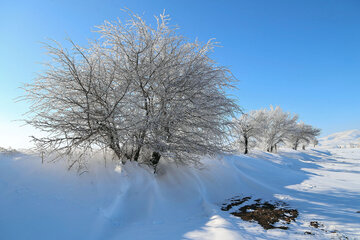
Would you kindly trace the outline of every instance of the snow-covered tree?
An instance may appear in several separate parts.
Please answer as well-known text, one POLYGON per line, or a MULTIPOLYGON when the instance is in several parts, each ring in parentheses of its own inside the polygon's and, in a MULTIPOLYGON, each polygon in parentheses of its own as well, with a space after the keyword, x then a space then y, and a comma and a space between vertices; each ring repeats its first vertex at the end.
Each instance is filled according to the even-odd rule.
POLYGON ((314 147, 315 148, 319 143, 318 139, 316 138, 315 137, 312 141, 312 143, 314 147))
POLYGON ((256 111, 253 111, 248 114, 243 114, 238 118, 234 120, 233 134, 235 138, 235 148, 239 148, 243 150, 245 155, 248 153, 250 148, 255 147, 259 140, 260 142, 263 123, 263 119, 261 115, 258 115, 256 111))
POLYGON ((265 131, 264 130, 266 127, 266 122, 268 118, 265 111, 252 111, 247 114, 242 115, 238 118, 234 120, 233 135, 235 139, 234 144, 235 144, 235 148, 239 148, 244 151, 244 154, 247 154, 251 148, 260 147, 262 141, 264 137, 263 135, 265 131))
POLYGON ((311 142, 317 145, 317 141, 316 137, 320 134, 320 129, 315 128, 302 122, 298 123, 298 116, 282 110, 279 106, 275 107, 270 106, 270 109, 266 109, 254 110, 247 114, 244 114, 239 118, 234 121, 234 131, 235 145, 244 149, 244 154, 248 153, 249 147, 256 147, 261 148, 269 152, 276 152, 279 145, 289 145, 296 150, 301 145, 303 149, 311 142))
POLYGON ((317 137, 320 133, 320 129, 315 128, 310 125, 304 124, 303 122, 299 122, 290 132, 288 138, 289 143, 291 144, 293 149, 296 150, 300 144, 303 146, 303 150, 309 144, 316 141, 316 135, 317 137))
POLYGON ((262 146, 266 151, 271 152, 277 151, 279 144, 284 143, 292 130, 296 125, 298 119, 298 115, 292 115, 291 113, 285 112, 278 106, 274 108, 274 107, 270 106, 270 109, 264 109, 258 110, 253 114, 256 114, 263 119, 259 122, 262 124, 261 129, 262 129, 261 136, 261 142, 262 146))
POLYGON ((227 96, 225 89, 232 86, 233 76, 227 68, 220 66, 208 56, 216 44, 212 40, 204 44, 197 41, 190 42, 177 33, 177 28, 169 26, 169 16, 162 14, 156 18, 156 27, 152 27, 136 14, 130 14, 130 19, 126 22, 106 22, 97 29, 101 36, 99 40, 92 42, 88 48, 81 48, 72 42, 72 50, 64 49, 57 43, 46 46, 53 61, 47 64, 47 70, 32 83, 25 86, 27 94, 24 98, 31 103, 30 115, 26 122, 48 133, 48 137, 33 138, 43 148, 69 154, 76 150, 86 151, 95 148, 110 148, 118 158, 124 162, 128 160, 143 162, 156 166, 161 158, 179 163, 196 163, 201 155, 214 154, 227 149, 226 139, 233 114, 238 108, 234 101, 227 96))

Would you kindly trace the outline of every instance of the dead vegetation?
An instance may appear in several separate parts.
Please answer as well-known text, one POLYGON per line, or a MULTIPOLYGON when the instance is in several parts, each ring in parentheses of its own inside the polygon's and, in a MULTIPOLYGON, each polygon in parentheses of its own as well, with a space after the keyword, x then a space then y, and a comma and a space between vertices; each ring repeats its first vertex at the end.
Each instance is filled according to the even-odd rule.
MULTIPOLYGON (((235 216, 240 218, 245 221, 255 221, 262 226, 265 230, 277 228, 285 230, 289 227, 283 224, 289 224, 293 221, 298 217, 298 211, 295 209, 290 209, 286 203, 281 201, 271 202, 267 201, 263 201, 260 199, 255 199, 254 203, 241 206, 238 210, 229 213, 235 216), (275 226, 276 223, 281 223, 281 226, 275 226)), ((244 198, 237 197, 233 197, 227 204, 223 204, 221 210, 228 211, 233 208, 241 205, 251 199, 251 197, 242 197, 244 198)))

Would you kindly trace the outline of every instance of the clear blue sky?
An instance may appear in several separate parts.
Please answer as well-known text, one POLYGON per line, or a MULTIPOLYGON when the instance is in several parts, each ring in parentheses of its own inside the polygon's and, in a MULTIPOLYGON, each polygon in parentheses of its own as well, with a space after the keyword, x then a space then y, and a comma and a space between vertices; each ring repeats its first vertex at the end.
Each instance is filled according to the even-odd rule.
POLYGON ((51 37, 62 42, 68 36, 81 45, 86 44, 88 39, 97 36, 90 31, 105 20, 114 20, 117 16, 123 19, 127 16, 119 9, 126 7, 137 13, 143 14, 148 21, 153 21, 153 15, 157 15, 165 9, 171 16, 172 22, 181 28, 180 32, 193 41, 197 36, 202 41, 206 41, 210 38, 216 38, 223 47, 217 49, 213 56, 220 64, 228 66, 240 81, 235 92, 242 107, 246 110, 258 109, 271 105, 279 105, 287 111, 298 113, 301 119, 322 129, 322 136, 333 132, 356 128, 360 129, 360 1, 354 0, 294 0, 272 1, 268 0, 226 1, 199 1, 191 0, 173 1, 169 0, 149 1, 142 0, 114 1, 109 0, 95 1, 90 0, 84 1, 55 0, 43 1, 13 1, 0 2, 0 125, 0 129, 9 128, 5 125, 11 120, 18 119, 27 108, 26 103, 14 103, 13 99, 23 92, 18 88, 22 82, 29 82, 43 68, 38 63, 46 59, 39 43, 51 37))

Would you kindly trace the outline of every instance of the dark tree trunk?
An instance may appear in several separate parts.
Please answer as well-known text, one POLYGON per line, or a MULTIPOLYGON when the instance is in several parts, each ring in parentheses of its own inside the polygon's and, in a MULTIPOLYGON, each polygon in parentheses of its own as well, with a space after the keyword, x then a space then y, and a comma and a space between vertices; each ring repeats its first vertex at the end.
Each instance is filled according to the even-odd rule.
POLYGON ((157 152, 153 152, 152 155, 152 156, 150 160, 150 164, 151 163, 154 169, 154 173, 156 173, 157 168, 157 164, 158 164, 161 157, 161 154, 157 152))
POLYGON ((303 144, 302 149, 305 150, 305 145, 304 146, 303 144))
POLYGON ((142 146, 138 146, 135 152, 133 160, 136 161, 138 161, 140 155, 141 147, 142 146))
POLYGON ((143 130, 140 134, 140 135, 137 139, 137 143, 136 143, 137 145, 134 156, 133 160, 136 161, 138 161, 140 154, 141 149, 143 145, 146 133, 146 130, 143 130))
POLYGON ((299 142, 297 139, 294 144, 294 145, 293 149, 296 150, 297 150, 299 142))
POLYGON ((110 135, 110 149, 112 149, 115 154, 118 158, 119 159, 121 159, 121 151, 119 143, 117 143, 112 135, 110 135))
POLYGON ((158 164, 161 157, 161 154, 157 152, 153 152, 150 161, 153 166, 156 166, 158 164))
POLYGON ((245 149, 244 154, 247 154, 248 152, 248 138, 246 137, 245 136, 244 141, 245 149))

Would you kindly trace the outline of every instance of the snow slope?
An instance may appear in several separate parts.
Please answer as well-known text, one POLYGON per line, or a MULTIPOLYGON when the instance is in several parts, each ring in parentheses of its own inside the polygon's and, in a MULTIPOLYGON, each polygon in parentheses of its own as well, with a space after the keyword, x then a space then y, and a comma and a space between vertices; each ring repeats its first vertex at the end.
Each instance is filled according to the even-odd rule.
POLYGON ((324 148, 360 148, 360 130, 351 130, 347 131, 335 133, 325 137, 319 138, 319 146, 320 146, 324 148))
POLYGON ((322 150, 313 150, 301 152, 289 150, 275 154, 256 152, 248 156, 227 155, 213 159, 204 159, 202 169, 197 169, 169 164, 161 164, 157 175, 153 175, 150 171, 133 164, 127 164, 123 167, 109 165, 105 168, 103 162, 95 161, 89 167, 89 172, 80 176, 71 171, 67 171, 63 163, 51 163, 41 164, 41 159, 35 155, 12 152, 0 152, 0 239, 12 240, 31 239, 222 239, 340 239, 345 236, 360 239, 360 213, 356 213, 360 208, 360 149, 335 149, 330 151, 322 150), (289 230, 265 230, 254 222, 246 222, 220 210, 222 204, 227 199, 237 195, 273 200, 279 199, 288 202, 290 206, 299 210, 300 215, 296 222, 291 224, 289 230), (318 221, 324 224, 326 232, 309 226, 309 221, 318 221), (309 231, 316 235, 304 235, 304 231, 309 231))

